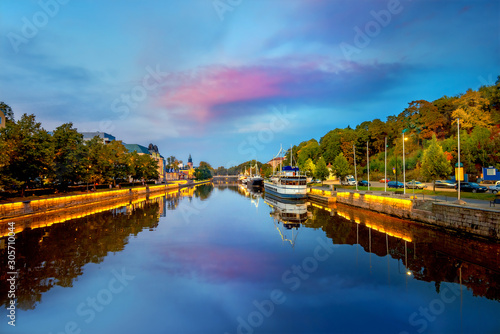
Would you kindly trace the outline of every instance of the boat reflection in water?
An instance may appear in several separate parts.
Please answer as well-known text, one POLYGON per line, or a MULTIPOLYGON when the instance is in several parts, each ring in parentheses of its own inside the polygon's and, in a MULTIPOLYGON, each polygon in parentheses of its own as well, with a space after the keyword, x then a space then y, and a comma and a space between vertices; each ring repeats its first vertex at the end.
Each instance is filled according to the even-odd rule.
POLYGON ((265 203, 269 205, 272 209, 270 215, 273 219, 273 221, 283 241, 289 242, 293 247, 298 234, 298 230, 302 224, 306 222, 311 215, 307 210, 307 202, 304 200, 288 200, 270 195, 271 194, 266 193, 264 199, 265 203), (287 230, 292 232, 291 238, 287 238, 287 230))

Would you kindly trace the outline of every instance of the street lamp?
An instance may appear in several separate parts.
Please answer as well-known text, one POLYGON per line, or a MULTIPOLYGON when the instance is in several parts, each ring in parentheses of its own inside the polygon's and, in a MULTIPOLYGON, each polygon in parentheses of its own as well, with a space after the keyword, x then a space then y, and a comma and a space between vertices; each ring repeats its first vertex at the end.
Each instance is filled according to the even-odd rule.
POLYGON ((405 172, 405 143, 404 143, 407 138, 405 138, 404 134, 407 130, 408 129, 404 129, 402 132, 403 150, 403 182, 404 194, 406 194, 406 189, 405 172))
POLYGON ((384 192, 387 192, 387 137, 385 137, 385 173, 384 192))
POLYGON ((354 159, 355 175, 356 191, 358 191, 357 173, 356 160, 355 149, 355 145, 353 145, 353 151, 354 159))

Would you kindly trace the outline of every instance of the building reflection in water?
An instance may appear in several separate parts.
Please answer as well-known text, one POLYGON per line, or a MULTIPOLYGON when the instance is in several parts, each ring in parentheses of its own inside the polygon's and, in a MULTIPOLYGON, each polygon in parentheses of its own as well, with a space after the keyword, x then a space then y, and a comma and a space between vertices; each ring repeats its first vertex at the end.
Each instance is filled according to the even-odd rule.
MULTIPOLYGON (((16 231, 16 266, 19 270, 17 294, 18 308, 25 310, 34 309, 42 300, 42 294, 55 286, 71 287, 74 280, 83 273, 83 266, 89 263, 100 263, 108 254, 122 251, 127 243, 130 236, 137 236, 142 230, 154 230, 158 225, 160 217, 165 216, 168 210, 175 210, 182 197, 207 199, 213 188, 211 184, 188 188, 131 198, 124 198, 54 211, 43 215, 39 214, 8 220, 15 223, 16 231)), ((7 236, 9 232, 7 223, 0 225, 0 268, 7 268, 7 236)), ((0 303, 6 307, 9 301, 8 297, 7 273, 3 270, 0 276, 0 303)))

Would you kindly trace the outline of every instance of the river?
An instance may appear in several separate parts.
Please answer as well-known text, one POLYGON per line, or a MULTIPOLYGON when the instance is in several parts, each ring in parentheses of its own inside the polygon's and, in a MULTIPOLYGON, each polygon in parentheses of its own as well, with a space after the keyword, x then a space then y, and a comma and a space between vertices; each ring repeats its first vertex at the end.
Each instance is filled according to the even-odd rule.
POLYGON ((154 196, 93 205, 93 210, 73 210, 14 220, 15 225, 24 227, 15 237, 16 295, 15 321, 9 325, 9 297, 8 252, 7 226, 3 226, 0 247, 2 319, 0 333, 92 333, 393 333, 500 333, 500 245, 448 234, 410 222, 337 204, 327 207, 322 204, 306 202, 287 203, 232 185, 215 185, 210 184, 154 196))

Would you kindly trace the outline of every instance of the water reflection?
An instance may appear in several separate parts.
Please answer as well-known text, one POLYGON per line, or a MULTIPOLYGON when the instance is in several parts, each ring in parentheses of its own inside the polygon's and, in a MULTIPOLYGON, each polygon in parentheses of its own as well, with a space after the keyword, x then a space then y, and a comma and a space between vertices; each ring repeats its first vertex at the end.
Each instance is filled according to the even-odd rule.
MULTIPOLYGON (((42 300, 42 294, 48 291, 55 286, 71 287, 75 279, 83 273, 82 267, 89 263, 100 263, 111 253, 122 251, 128 242, 130 236, 137 236, 142 230, 154 230, 158 225, 160 217, 165 217, 167 210, 175 210, 179 204, 182 197, 207 199, 213 189, 213 185, 200 186, 132 198, 125 198, 51 212, 44 215, 35 215, 14 219, 16 230, 16 266, 19 271, 17 295, 18 308, 24 310, 34 309, 42 300)), ((7 245, 8 224, 2 224, 0 232, 4 237, 0 239, 0 268, 7 268, 7 245)), ((7 273, 2 270, 0 285, 0 303, 7 307, 8 299, 7 273)))
MULTIPOLYGON (((435 290, 439 293, 441 283, 450 282, 462 284, 473 292, 474 296, 481 296, 494 300, 500 300, 500 245, 490 242, 467 238, 459 235, 453 235, 423 226, 419 224, 366 211, 339 204, 328 207, 316 204, 310 203, 309 208, 312 212, 312 218, 303 224, 309 227, 322 229, 334 244, 360 245, 366 252, 382 257, 389 256, 397 260, 400 267, 399 273, 412 276, 418 280, 435 283, 435 290)), ((391 279, 388 273, 387 281, 391 279)))
MULTIPOLYGON (((233 185, 217 185, 219 200, 230 192, 245 198, 261 212, 267 214, 266 207, 272 220, 264 224, 274 224, 282 242, 297 248, 303 234, 315 230, 322 230, 334 245, 356 245, 356 255, 364 250, 371 257, 387 257, 387 282, 394 280, 390 266, 395 266, 394 259, 398 262, 398 273, 410 279, 434 283, 435 290, 439 293, 442 282, 458 283, 471 290, 475 296, 483 296, 492 300, 500 300, 500 245, 447 234, 409 222, 342 205, 328 206, 307 201, 290 203, 233 185)), ((83 267, 89 263, 101 263, 103 259, 113 253, 122 252, 132 236, 136 236, 145 230, 155 230, 158 226, 160 218, 167 216, 167 211, 177 209, 183 198, 188 201, 197 198, 212 203, 213 184, 148 197, 113 201, 90 206, 16 220, 16 227, 20 230, 16 237, 17 266, 20 270, 18 284, 18 307, 23 310, 35 309, 42 301, 44 294, 56 286, 71 287, 84 272, 83 267)), ((242 246, 245 234, 241 232, 242 237, 229 246, 219 248, 208 242, 201 248, 173 246, 164 255, 165 266, 170 258, 181 259, 179 270, 189 265, 190 254, 200 261, 194 262, 196 268, 207 267, 224 272, 233 270, 232 277, 244 269, 245 277, 260 277, 266 270, 261 272, 251 269, 258 265, 243 265, 226 268, 228 257, 233 257, 236 264, 244 259, 258 262, 256 256, 235 256, 240 253, 253 254, 242 246), (183 249, 176 253, 175 249, 183 249)), ((0 302, 6 307, 7 301, 6 273, 2 272, 0 287, 0 302)), ((5 237, 0 242, 0 266, 6 269, 5 237)), ((221 228, 213 234, 224 235, 224 225, 212 227, 207 225, 197 225, 198 229, 221 228)), ((262 258, 274 256, 263 248, 259 253, 262 258)), ((225 212, 221 211, 219 217, 225 217, 225 212)), ((237 212, 233 217, 235 221, 239 217, 237 212)), ((269 268, 275 268, 274 262, 269 268)))

